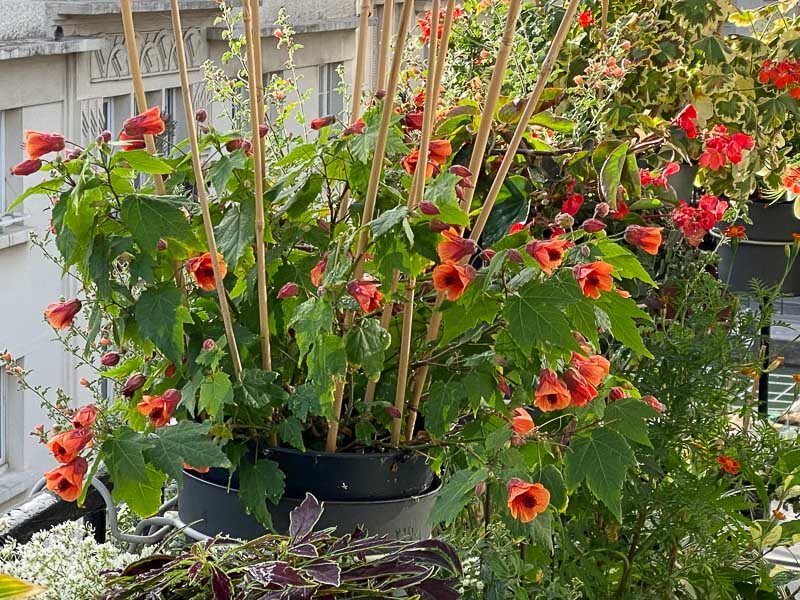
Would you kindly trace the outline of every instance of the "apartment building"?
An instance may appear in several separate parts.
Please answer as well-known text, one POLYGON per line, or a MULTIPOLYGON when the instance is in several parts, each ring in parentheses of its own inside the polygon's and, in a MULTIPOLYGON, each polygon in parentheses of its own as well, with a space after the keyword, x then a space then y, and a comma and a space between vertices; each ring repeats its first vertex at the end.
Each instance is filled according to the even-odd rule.
MULTIPOLYGON (((80 377, 73 359, 62 351, 42 317, 44 306, 62 296, 73 297, 77 291, 29 240, 31 234, 43 233, 49 224, 46 198, 30 198, 10 214, 5 210, 25 187, 38 183, 36 176, 21 178, 9 175, 10 167, 24 159, 21 144, 24 129, 59 132, 76 144, 93 140, 104 128, 118 133, 124 120, 135 113, 118 1, 61 0, 0 0, 0 127, 0 344, 32 372, 32 382, 52 388, 62 387, 79 405, 88 401, 88 392, 78 384, 80 377)), ((276 49, 273 31, 279 8, 284 6, 304 48, 295 59, 302 86, 315 90, 304 109, 308 117, 338 112, 344 103, 337 91, 340 67, 348 81, 353 70, 359 0, 262 0, 261 21, 264 75, 282 74, 285 55, 276 49)), ((48 421, 34 394, 20 392, 12 378, 0 372, 0 510, 17 500, 53 461, 29 433, 38 424, 48 421)), ((185 130, 181 93, 168 0, 133 0, 141 67, 149 105, 160 105, 174 122, 174 140, 183 139, 185 130)), ((213 24, 219 8, 214 0, 181 0, 182 14, 194 107, 206 109, 221 128, 221 109, 211 104, 200 67, 208 59, 215 60, 227 49, 219 27, 213 24)), ((377 31, 384 3, 378 0, 371 16, 367 86, 373 85, 377 61, 377 31)))

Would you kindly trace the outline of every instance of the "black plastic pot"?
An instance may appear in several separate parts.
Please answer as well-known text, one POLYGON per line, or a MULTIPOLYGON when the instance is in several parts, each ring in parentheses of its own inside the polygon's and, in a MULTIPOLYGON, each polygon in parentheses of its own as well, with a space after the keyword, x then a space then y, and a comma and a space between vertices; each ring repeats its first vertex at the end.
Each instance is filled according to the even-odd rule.
POLYGON ((694 181, 697 174, 698 168, 697 164, 691 164, 681 163, 679 172, 671 176, 667 180, 669 184, 675 191, 678 199, 689 202, 693 199, 694 189, 694 181))
MULTIPOLYGON (((767 285, 776 285, 782 278, 787 266, 787 251, 795 242, 791 233, 800 233, 800 220, 795 219, 792 202, 780 202, 772 204, 757 202, 749 202, 748 209, 752 225, 741 222, 735 223, 745 228, 747 238, 724 244, 719 248, 720 260, 719 274, 722 281, 727 283, 732 291, 750 291, 752 280, 757 279, 767 285)), ((782 290, 785 294, 800 295, 800 261, 796 261, 785 280, 782 290)), ((723 229, 730 224, 722 223, 718 228, 723 229)))
POLYGON ((266 457, 276 462, 286 477, 286 496, 304 498, 307 491, 322 500, 383 500, 413 496, 425 493, 433 486, 434 476, 423 454, 408 450, 395 450, 377 453, 327 453, 277 448, 266 451, 266 457))
MULTIPOLYGON (((339 535, 350 533, 359 526, 374 535, 386 535, 401 539, 425 539, 430 537, 432 529, 431 514, 436 497, 442 482, 434 481, 431 487, 422 494, 386 500, 340 501, 323 500, 325 509, 317 529, 335 527, 339 535)), ((184 485, 179 498, 179 515, 182 520, 197 530, 208 535, 222 535, 242 539, 253 539, 268 532, 252 517, 247 515, 238 497, 238 491, 233 482, 228 486, 228 471, 223 469, 212 469, 206 474, 184 472, 184 485)), ((277 506, 267 503, 276 532, 287 533, 289 525, 289 513, 301 503, 303 499, 285 496, 277 506)))

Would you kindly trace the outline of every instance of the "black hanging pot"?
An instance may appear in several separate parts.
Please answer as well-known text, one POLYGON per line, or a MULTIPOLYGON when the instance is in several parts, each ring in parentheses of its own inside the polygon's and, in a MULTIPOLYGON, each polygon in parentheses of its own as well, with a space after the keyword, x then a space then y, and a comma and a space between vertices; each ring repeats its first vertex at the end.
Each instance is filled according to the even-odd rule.
MULTIPOLYGON (((732 291, 750 291, 752 282, 754 278, 769 286, 777 285, 784 276, 788 263, 787 254, 795 242, 792 233, 800 233, 800 221, 795 217, 792 202, 778 202, 770 204, 751 201, 748 205, 749 216, 753 224, 738 222, 734 225, 745 227, 746 239, 733 240, 719 247, 720 263, 719 273, 722 281, 726 283, 732 291)), ((785 294, 800 295, 800 261, 795 261, 784 282, 782 290, 785 294)), ((723 231, 729 224, 721 223, 718 228, 723 231)), ((718 231, 713 233, 718 238, 722 236, 718 231)))

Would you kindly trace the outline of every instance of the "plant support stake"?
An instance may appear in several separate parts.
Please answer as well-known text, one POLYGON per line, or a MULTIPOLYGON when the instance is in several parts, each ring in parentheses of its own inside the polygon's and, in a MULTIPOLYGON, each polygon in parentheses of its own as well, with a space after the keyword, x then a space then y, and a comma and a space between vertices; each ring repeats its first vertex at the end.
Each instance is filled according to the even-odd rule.
POLYGON ((171 0, 172 21, 175 38, 181 83, 183 103, 187 126, 198 198, 202 213, 204 228, 211 259, 216 289, 235 375, 239 379, 241 372, 241 362, 237 343, 234 335, 231 315, 220 270, 218 250, 209 209, 207 193, 204 177, 189 83, 188 69, 183 38, 179 4, 178 0, 171 0))

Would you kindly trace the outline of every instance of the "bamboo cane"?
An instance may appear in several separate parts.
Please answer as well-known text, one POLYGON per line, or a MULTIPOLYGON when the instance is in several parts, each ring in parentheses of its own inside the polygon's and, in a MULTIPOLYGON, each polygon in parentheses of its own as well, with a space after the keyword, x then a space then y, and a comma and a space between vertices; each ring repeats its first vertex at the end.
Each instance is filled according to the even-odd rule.
MULTIPOLYGON (((478 131, 476 135, 469 164, 469 168, 476 181, 482 167, 489 137, 492 129, 493 119, 499 100, 500 94, 511 52, 518 19, 521 9, 521 0, 510 0, 506 20, 504 31, 487 93, 486 101, 484 106, 478 131)), ((461 205, 462 210, 469 211, 476 187, 465 189, 461 205)))
POLYGON ((255 191, 255 236, 258 298, 259 302, 259 319, 263 370, 272 371, 266 273, 266 251, 264 237, 265 219, 264 215, 263 168, 263 154, 259 128, 260 120, 258 105, 258 91, 257 86, 258 78, 255 67, 257 61, 255 56, 257 43, 253 34, 252 15, 252 3, 259 0, 243 0, 243 16, 246 39, 249 96, 251 119, 251 141, 254 159, 255 191))
MULTIPOLYGON (((131 0, 120 0, 120 5, 125 42, 128 56, 129 68, 134 89, 134 93, 138 111, 142 113, 148 110, 148 106, 141 71, 132 10, 131 0)), ((152 135, 144 135, 144 140, 147 151, 151 154, 156 154, 156 148, 154 139, 152 135)), ((166 195, 163 178, 159 175, 153 175, 156 190, 159 195, 166 195)))
MULTIPOLYGON (((531 118, 538 104, 554 65, 563 46, 576 13, 580 0, 570 0, 558 29, 542 65, 536 85, 526 105, 514 134, 511 140, 489 193, 471 233, 470 240, 478 241, 501 190, 531 118)), ((421 397, 424 390, 429 369, 428 365, 422 365, 416 373, 405 433, 407 438, 411 438, 421 397)), ((438 308, 442 300, 441 294, 437 299, 426 336, 426 342, 430 344, 438 339, 442 316, 438 308)))
POLYGON ((601 36, 602 42, 605 47, 607 38, 607 32, 609 9, 609 0, 602 0, 601 5, 601 36))
POLYGON ((383 11, 383 17, 381 27, 381 38, 379 51, 378 70, 377 75, 376 90, 384 90, 387 83, 386 80, 388 59, 391 42, 394 16, 394 5, 396 0, 384 0, 383 11))
POLYGON ((171 9, 181 83, 183 103, 187 126, 198 198, 202 213, 204 227, 208 246, 211 257, 214 279, 230 353, 233 364, 234 372, 238 380, 242 367, 237 343, 233 330, 232 320, 221 273, 218 251, 208 203, 207 190, 205 183, 199 146, 189 83, 188 69, 182 32, 179 4, 179 0, 171 0, 171 9))
MULTIPOLYGON (((259 119, 259 123, 263 124, 265 120, 265 91, 263 77, 263 62, 260 11, 260 5, 258 0, 254 0, 251 5, 252 33, 252 37, 254 52, 253 72, 250 76, 254 76, 254 81, 256 85, 257 95, 257 104, 259 119)), ((264 149, 262 144, 262 155, 264 149)))
MULTIPOLYGON (((404 0, 403 17, 398 33, 397 44, 394 55, 379 126, 367 194, 361 220, 362 225, 369 222, 373 217, 385 157, 389 130, 394 112, 394 101, 399 80, 407 31, 412 11, 415 4, 414 0, 404 0)), ((335 453, 344 392, 344 382, 337 382, 334 394, 333 416, 329 421, 329 428, 326 443, 326 451, 335 453)), ((368 231, 364 228, 358 238, 356 257, 358 261, 354 270, 355 279, 359 279, 363 274, 363 263, 362 256, 367 246, 368 240, 368 231)), ((352 315, 348 315, 346 321, 352 324, 352 315)))

